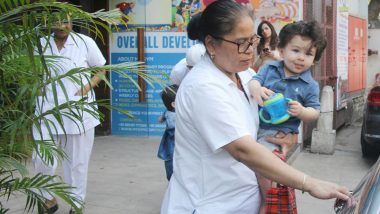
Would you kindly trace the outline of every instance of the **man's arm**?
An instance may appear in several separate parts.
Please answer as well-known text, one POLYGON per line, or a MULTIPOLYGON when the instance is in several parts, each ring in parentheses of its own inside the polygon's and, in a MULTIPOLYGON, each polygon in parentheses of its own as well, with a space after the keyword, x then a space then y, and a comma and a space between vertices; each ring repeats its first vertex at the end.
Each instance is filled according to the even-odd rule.
POLYGON ((104 70, 100 71, 99 71, 91 78, 90 82, 85 85, 82 89, 78 90, 75 94, 75 96, 86 96, 91 89, 98 85, 102 79, 101 76, 104 76, 106 73, 106 71, 104 70))
MULTIPOLYGON (((89 37, 84 36, 83 39, 85 41, 87 50, 87 59, 88 67, 90 67, 103 66, 106 62, 106 61, 95 41, 89 37)), ((91 90, 93 88, 99 84, 99 83, 102 79, 106 73, 106 71, 105 70, 101 70, 96 73, 84 87, 75 94, 76 96, 80 96, 80 95, 84 96, 88 94, 91 90)))

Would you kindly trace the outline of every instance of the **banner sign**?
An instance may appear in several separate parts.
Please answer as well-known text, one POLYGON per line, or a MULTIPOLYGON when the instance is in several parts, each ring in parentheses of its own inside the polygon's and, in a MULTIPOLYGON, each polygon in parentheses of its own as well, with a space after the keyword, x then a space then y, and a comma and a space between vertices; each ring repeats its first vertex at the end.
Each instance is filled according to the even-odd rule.
POLYGON ((348 20, 349 12, 347 4, 347 0, 338 0, 337 3, 336 32, 336 38, 337 70, 337 83, 336 90, 337 88, 336 99, 336 109, 338 110, 343 108, 347 106, 348 88, 348 20))
MULTIPOLYGON (((154 84, 153 87, 147 84, 146 96, 147 102, 139 102, 138 88, 128 79, 111 72, 111 83, 113 87, 111 94, 111 104, 115 107, 126 110, 133 115, 133 119, 115 110, 111 112, 111 123, 112 134, 118 135, 139 136, 161 136, 165 128, 165 124, 158 123, 158 119, 166 109, 161 100, 160 93, 163 89, 158 84, 154 84)), ((160 71, 158 72, 151 72, 150 75, 158 75, 157 77, 170 84, 168 78, 173 66, 184 57, 187 49, 196 42, 188 39, 186 33, 170 32, 146 32, 145 37, 145 63, 147 71, 160 71)), ((119 33, 113 33, 110 44, 110 54, 111 64, 117 64, 123 62, 132 62, 137 61, 137 36, 136 32, 121 32, 119 33)), ((137 75, 127 72, 137 83, 137 75)))

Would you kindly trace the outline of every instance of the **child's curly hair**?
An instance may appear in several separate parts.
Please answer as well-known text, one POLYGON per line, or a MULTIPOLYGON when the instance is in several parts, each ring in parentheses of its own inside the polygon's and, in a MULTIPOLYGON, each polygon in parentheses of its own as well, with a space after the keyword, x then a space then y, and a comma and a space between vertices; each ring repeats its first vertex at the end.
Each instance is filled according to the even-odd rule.
POLYGON ((311 48, 315 47, 316 49, 316 54, 314 60, 315 62, 320 60, 320 59, 325 48, 326 48, 327 42, 326 38, 322 31, 322 30, 319 25, 316 21, 312 21, 308 22, 304 21, 297 21, 299 22, 294 22, 286 25, 282 28, 279 34, 279 40, 278 47, 281 48, 285 48, 285 47, 294 37, 295 36, 307 37, 311 39, 312 43, 310 47, 311 48))

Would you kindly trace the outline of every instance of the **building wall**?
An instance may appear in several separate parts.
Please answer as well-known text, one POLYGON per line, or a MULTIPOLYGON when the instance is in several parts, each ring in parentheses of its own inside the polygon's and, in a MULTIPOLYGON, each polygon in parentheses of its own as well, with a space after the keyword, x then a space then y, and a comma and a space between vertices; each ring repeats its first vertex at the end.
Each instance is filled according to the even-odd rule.
POLYGON ((369 33, 368 46, 372 51, 377 51, 377 53, 368 56, 367 73, 367 82, 366 87, 367 89, 373 85, 375 78, 374 80, 376 73, 380 73, 380 44, 380 29, 369 29, 369 33))
POLYGON ((349 12, 349 14, 355 16, 369 20, 368 19, 368 2, 365 0, 351 0, 346 2, 348 2, 349 12))
POLYGON ((360 39, 355 42, 362 42, 359 46, 352 44, 353 38, 349 38, 349 57, 348 61, 349 65, 349 75, 348 80, 350 85, 348 88, 349 92, 346 101, 348 105, 344 108, 335 111, 334 127, 338 128, 343 125, 352 123, 360 119, 363 113, 364 97, 367 79, 366 72, 367 74, 367 45, 368 39, 367 34, 368 30, 367 26, 368 20, 368 1, 354 0, 346 0, 349 11, 349 27, 352 28, 349 36, 355 35, 359 35, 360 39), (362 20, 362 27, 358 26, 357 20, 362 20), (349 58, 356 54, 356 55, 354 60, 349 58), (360 27, 364 30, 363 37, 362 35, 360 27), (359 76, 361 83, 357 81, 359 76), (352 49, 356 49, 354 53, 352 49), (360 51, 360 57, 358 54, 360 51), (359 67, 358 64, 362 64, 359 67))

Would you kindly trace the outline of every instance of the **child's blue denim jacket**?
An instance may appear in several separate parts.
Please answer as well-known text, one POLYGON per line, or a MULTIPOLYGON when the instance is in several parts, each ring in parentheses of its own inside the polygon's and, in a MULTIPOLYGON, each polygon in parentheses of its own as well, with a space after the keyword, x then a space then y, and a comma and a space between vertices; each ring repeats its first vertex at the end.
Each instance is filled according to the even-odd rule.
POLYGON ((175 139, 175 112, 165 111, 163 117, 164 120, 166 124, 166 128, 161 140, 160 146, 159 147, 157 156, 161 159, 165 161, 172 160, 174 151, 175 139))

